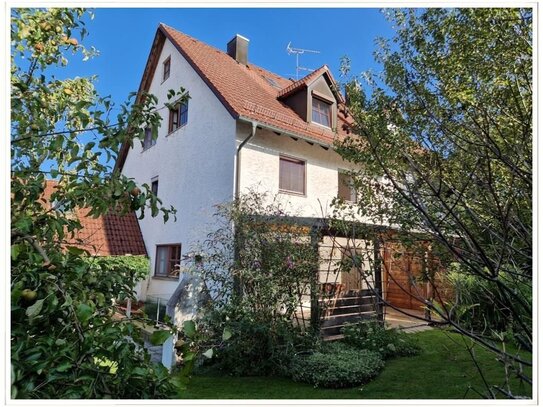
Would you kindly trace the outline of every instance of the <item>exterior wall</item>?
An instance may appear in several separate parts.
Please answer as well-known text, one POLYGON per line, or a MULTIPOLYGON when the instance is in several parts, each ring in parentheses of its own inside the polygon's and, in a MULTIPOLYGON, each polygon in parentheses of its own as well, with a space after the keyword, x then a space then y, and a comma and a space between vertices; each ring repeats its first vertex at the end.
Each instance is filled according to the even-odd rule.
MULTIPOLYGON (((187 89, 191 97, 188 110, 188 123, 167 136, 169 112, 165 107, 160 112, 163 119, 156 145, 144 151, 138 141, 129 152, 123 170, 124 175, 134 178, 140 184, 146 183, 150 185, 153 177, 159 177, 158 196, 166 207, 173 206, 177 209, 177 221, 171 219, 165 224, 161 215, 151 218, 149 210, 140 224, 151 263, 151 275, 154 274, 156 244, 181 243, 182 256, 189 252, 194 242, 205 238, 214 210, 213 205, 232 199, 235 149, 235 121, 208 87, 169 41, 166 39, 149 91, 158 97, 160 108, 167 100, 168 89, 178 90, 181 85, 187 89), (163 61, 170 56, 171 60, 170 77, 163 82, 163 61)), ((152 277, 141 285, 139 293, 142 300, 147 296, 158 297, 167 300, 177 287, 179 281, 152 277)))
MULTIPOLYGON (((241 193, 253 190, 262 192, 267 191, 273 195, 277 194, 281 202, 285 203, 292 216, 313 217, 324 217, 331 214, 330 204, 338 192, 338 170, 349 170, 355 168, 344 160, 331 148, 326 150, 316 144, 311 145, 302 139, 294 140, 290 136, 278 135, 265 129, 258 129, 255 136, 241 149, 241 164, 240 189, 241 193), (281 154, 306 161, 306 195, 302 196, 279 192, 279 158, 281 154)), ((245 139, 250 132, 250 126, 238 125, 238 141, 245 139)))

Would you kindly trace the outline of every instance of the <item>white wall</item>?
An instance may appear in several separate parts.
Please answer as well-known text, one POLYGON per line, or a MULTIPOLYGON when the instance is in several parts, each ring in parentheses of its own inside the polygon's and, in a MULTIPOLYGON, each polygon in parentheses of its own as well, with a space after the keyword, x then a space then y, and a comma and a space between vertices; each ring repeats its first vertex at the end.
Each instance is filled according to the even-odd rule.
MULTIPOLYGON (((169 41, 166 39, 149 92, 158 97, 160 108, 167 99, 168 89, 178 90, 181 85, 189 91, 190 96, 187 125, 168 135, 168 108, 159 111, 163 119, 156 144, 144 152, 139 142, 129 151, 123 170, 124 174, 135 179, 140 184, 146 183, 150 185, 152 177, 159 176, 158 196, 165 206, 173 205, 177 210, 177 221, 170 220, 165 225, 161 215, 153 219, 148 211, 140 224, 151 263, 151 275, 154 271, 156 244, 182 243, 182 255, 186 254, 195 241, 204 239, 207 232, 206 224, 212 221, 213 205, 232 199, 235 146, 235 121, 208 87, 169 41), (162 83, 162 73, 163 61, 171 55, 171 76, 162 83)), ((162 280, 153 277, 141 285, 140 297, 153 296, 168 299, 177 286, 178 281, 162 280)))
MULTIPOLYGON (((345 170, 354 169, 353 165, 346 162, 331 148, 326 150, 316 144, 311 145, 302 139, 294 140, 290 137, 285 135, 277 135, 273 132, 263 129, 259 129, 254 137, 241 149, 241 166, 240 189, 241 193, 251 190, 267 191, 279 195, 280 200, 288 206, 291 214, 295 216, 314 217, 324 217, 331 214, 330 205, 338 193, 338 170, 345 170), (306 195, 302 196, 279 192, 279 157, 282 154, 306 161, 306 195)), ((238 125, 238 140, 246 138, 249 131, 245 125, 238 125)))

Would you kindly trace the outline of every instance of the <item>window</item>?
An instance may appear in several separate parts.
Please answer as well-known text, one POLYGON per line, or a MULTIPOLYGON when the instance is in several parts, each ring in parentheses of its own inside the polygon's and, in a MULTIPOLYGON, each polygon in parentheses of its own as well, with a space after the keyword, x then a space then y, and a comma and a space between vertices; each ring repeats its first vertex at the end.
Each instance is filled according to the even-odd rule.
POLYGON ((324 101, 313 96, 312 101, 312 121, 331 128, 331 104, 324 101))
POLYGON ((176 278, 179 276, 180 271, 181 249, 181 244, 174 244, 170 245, 157 245, 155 268, 155 276, 159 277, 176 278))
POLYGON ((169 124, 169 128, 168 132, 170 133, 187 124, 188 120, 188 102, 177 105, 175 109, 170 109, 169 124))
POLYGON ((302 194, 305 194, 305 163, 304 161, 286 157, 280 157, 280 168, 279 187, 280 191, 302 194))
POLYGON ((355 189, 353 185, 353 181, 352 176, 347 173, 343 172, 338 172, 338 197, 346 201, 357 202, 357 197, 355 189))
POLYGON ((158 194, 158 178, 153 178, 151 184, 151 191, 156 197, 158 194))
POLYGON ((156 144, 156 140, 152 138, 152 132, 151 128, 146 128, 145 131, 145 133, 143 145, 143 149, 146 150, 156 144))
POLYGON ((169 57, 164 61, 163 66, 163 81, 165 81, 170 75, 171 58, 169 57))

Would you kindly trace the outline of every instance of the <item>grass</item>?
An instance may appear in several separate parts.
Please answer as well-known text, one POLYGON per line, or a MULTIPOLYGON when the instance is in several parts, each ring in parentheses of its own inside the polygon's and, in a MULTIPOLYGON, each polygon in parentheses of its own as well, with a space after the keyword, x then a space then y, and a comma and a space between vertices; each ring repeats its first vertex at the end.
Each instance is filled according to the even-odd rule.
MULTIPOLYGON (((364 385, 349 389, 316 389, 311 386, 294 382, 287 378, 271 377, 234 377, 222 375, 193 376, 184 390, 180 391, 179 397, 186 399, 361 399, 448 399, 481 398, 472 388, 484 392, 484 384, 460 336, 453 333, 448 333, 435 329, 414 334, 423 350, 420 355, 393 359, 386 362, 386 367, 374 381, 364 385)), ((477 346, 474 353, 490 385, 503 385, 503 367, 490 352, 477 346)), ((512 384, 512 391, 531 398, 531 387, 517 382, 512 384)), ((523 353, 524 359, 531 356, 527 353, 523 353)))

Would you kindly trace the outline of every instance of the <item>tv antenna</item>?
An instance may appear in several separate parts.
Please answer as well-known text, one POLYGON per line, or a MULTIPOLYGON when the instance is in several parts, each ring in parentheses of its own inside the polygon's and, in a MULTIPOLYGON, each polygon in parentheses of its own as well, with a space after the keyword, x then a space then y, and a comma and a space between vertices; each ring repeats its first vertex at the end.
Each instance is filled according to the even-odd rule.
POLYGON ((302 71, 307 71, 312 72, 315 70, 305 67, 299 65, 299 56, 303 54, 308 53, 319 54, 320 52, 321 51, 307 49, 295 48, 291 46, 291 42, 289 42, 286 49, 288 54, 290 55, 295 54, 296 56, 296 80, 300 79, 299 78, 299 72, 302 71))

